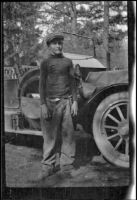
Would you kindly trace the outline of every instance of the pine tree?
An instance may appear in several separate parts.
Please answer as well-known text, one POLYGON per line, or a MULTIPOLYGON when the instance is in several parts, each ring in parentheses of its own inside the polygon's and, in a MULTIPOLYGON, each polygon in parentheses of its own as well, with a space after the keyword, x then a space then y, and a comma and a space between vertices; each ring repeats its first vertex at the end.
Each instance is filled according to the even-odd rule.
POLYGON ((38 28, 36 28, 37 23, 37 19, 40 17, 39 12, 38 12, 42 4, 43 3, 31 2, 3 2, 3 18, 4 38, 4 57, 5 65, 7 64, 11 66, 13 66, 15 63, 19 65, 20 64, 28 64, 34 57, 35 51, 37 47, 38 43, 38 40, 40 36, 41 32, 38 28))

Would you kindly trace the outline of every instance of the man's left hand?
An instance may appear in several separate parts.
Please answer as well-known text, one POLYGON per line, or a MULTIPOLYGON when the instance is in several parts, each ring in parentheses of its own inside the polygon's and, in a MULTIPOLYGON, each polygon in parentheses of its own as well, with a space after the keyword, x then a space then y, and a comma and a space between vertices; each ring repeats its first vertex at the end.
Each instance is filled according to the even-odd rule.
POLYGON ((78 111, 78 106, 77 101, 74 101, 71 108, 71 113, 73 116, 77 115, 78 111))

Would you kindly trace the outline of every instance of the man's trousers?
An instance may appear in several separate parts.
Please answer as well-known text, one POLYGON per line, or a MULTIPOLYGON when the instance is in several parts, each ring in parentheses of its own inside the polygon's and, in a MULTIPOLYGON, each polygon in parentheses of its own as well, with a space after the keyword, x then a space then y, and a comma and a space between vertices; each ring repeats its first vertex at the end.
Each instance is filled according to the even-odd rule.
POLYGON ((60 164, 61 165, 65 165, 72 164, 74 160, 75 154, 75 149, 74 130, 73 123, 71 113, 71 100, 72 99, 68 98, 66 99, 62 99, 57 102, 53 102, 48 99, 47 99, 46 103, 48 108, 51 113, 52 117, 51 120, 48 121, 41 117, 41 124, 43 135, 44 140, 43 149, 43 157, 42 164, 48 165, 52 165, 52 164, 56 165, 60 164))

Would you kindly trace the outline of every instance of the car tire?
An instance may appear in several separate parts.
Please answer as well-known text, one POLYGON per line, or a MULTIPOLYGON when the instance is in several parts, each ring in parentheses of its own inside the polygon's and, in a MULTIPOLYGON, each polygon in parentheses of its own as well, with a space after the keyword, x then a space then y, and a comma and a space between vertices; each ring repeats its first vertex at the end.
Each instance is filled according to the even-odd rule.
POLYGON ((99 105, 98 105, 93 118, 92 128, 94 139, 98 148, 104 157, 111 163, 117 166, 127 168, 129 167, 129 114, 129 101, 128 92, 126 91, 121 91, 123 92, 118 92, 110 95, 101 101, 99 105))

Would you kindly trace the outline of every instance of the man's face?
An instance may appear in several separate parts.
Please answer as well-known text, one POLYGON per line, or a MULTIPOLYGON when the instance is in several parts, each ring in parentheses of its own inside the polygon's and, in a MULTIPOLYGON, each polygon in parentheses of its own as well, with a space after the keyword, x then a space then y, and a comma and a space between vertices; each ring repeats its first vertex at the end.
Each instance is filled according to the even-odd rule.
POLYGON ((63 40, 61 39, 53 39, 49 45, 50 52, 54 55, 57 55, 62 53, 63 45, 63 40))

